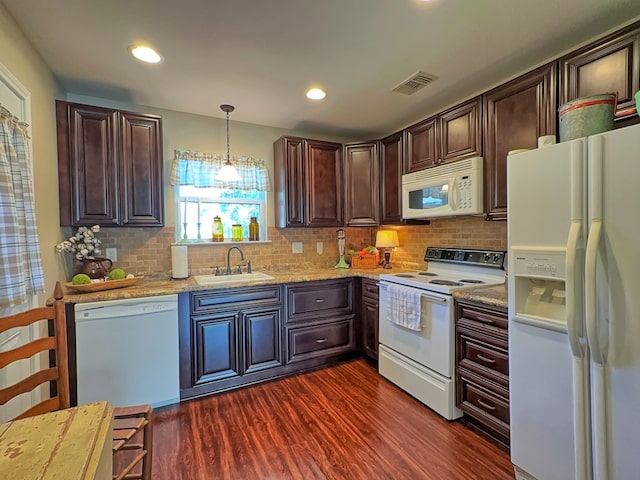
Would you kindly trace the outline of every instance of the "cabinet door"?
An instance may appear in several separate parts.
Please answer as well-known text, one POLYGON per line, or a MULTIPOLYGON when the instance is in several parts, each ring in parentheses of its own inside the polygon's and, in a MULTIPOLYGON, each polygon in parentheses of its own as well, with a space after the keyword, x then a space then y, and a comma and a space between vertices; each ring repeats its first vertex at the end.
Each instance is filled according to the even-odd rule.
POLYGON ((484 134, 485 143, 484 182, 485 212, 488 218, 504 220, 507 216, 507 155, 509 151, 517 149, 536 149, 538 136, 556 134, 556 68, 554 63, 539 68, 490 91, 483 96, 485 117, 484 134))
POLYGON ((119 174, 117 160, 117 128, 116 113, 112 110, 82 105, 70 104, 58 101, 56 105, 57 113, 60 224, 64 226, 74 226, 99 224, 104 225, 116 225, 119 220, 119 205, 117 200, 119 195, 117 179, 119 174))
POLYGON ((344 196, 345 200, 345 226, 375 226, 379 224, 379 164, 376 141, 360 144, 346 145, 344 150, 345 154, 344 164, 345 180, 344 196))
POLYGON ((276 226, 280 228, 291 227, 300 227, 305 225, 304 213, 306 208, 304 162, 303 164, 304 146, 303 138, 287 137, 282 137, 274 143, 274 170, 276 197, 276 226))
POLYGON ((401 188, 403 161, 403 138, 402 131, 380 140, 381 188, 381 224, 387 224, 400 223, 402 219, 402 205, 401 188))
POLYGON ((204 318, 197 318, 193 320, 193 355, 192 359, 194 377, 192 381, 195 386, 240 375, 240 366, 237 346, 238 330, 237 313, 222 313, 204 318))
POLYGON ((120 157, 121 213, 121 224, 127 226, 163 226, 163 157, 161 131, 161 118, 152 116, 123 112, 120 115, 120 157))
POLYGON ((441 162, 449 162, 472 157, 482 156, 481 111, 481 101, 479 97, 470 101, 455 107, 445 112, 439 116, 439 127, 440 147, 439 158, 441 162))
POLYGON ((362 325, 362 332, 363 350, 366 355, 377 360, 378 356, 378 334, 379 308, 378 301, 371 298, 363 298, 362 325))
POLYGON ((403 174, 422 170, 436 165, 438 161, 438 155, 436 143, 436 127, 437 121, 436 117, 432 117, 421 122, 405 130, 406 134, 406 154, 403 174))
POLYGON ((342 165, 341 156, 342 144, 312 140, 305 140, 305 152, 306 184, 307 188, 306 197, 306 226, 314 227, 341 226, 343 217, 342 192, 342 165))
MULTIPOLYGON (((618 96, 617 110, 620 111, 635 106, 634 95, 640 88, 640 29, 635 25, 602 39, 564 57, 560 61, 561 88, 560 103, 562 104, 581 97, 610 92, 617 92, 618 96)), ((632 119, 637 123, 638 117, 635 112, 615 119, 617 123, 632 119)))
POLYGON ((244 334, 244 375, 278 366, 283 364, 281 335, 282 319, 282 310, 279 306, 273 308, 241 312, 244 334))

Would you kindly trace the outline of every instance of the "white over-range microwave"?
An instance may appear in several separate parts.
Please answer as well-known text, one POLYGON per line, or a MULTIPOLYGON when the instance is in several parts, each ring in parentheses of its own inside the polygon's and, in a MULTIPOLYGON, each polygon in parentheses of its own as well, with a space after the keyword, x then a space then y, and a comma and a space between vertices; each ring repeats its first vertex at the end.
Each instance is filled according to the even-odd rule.
POLYGON ((446 216, 478 214, 483 213, 483 157, 476 157, 450 163, 403 175, 402 180, 402 210, 404 219, 428 218, 446 216))

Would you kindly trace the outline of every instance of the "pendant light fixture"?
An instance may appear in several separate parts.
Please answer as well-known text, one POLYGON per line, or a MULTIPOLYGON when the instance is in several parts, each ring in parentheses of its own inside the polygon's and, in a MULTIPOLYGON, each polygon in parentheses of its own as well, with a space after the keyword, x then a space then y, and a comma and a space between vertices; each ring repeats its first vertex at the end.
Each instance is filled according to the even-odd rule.
POLYGON ((215 178, 220 181, 229 182, 237 182, 241 180, 241 178, 236 169, 230 162, 230 152, 229 129, 229 113, 234 111, 235 107, 227 104, 220 105, 221 110, 226 113, 226 140, 227 152, 226 161, 215 178))

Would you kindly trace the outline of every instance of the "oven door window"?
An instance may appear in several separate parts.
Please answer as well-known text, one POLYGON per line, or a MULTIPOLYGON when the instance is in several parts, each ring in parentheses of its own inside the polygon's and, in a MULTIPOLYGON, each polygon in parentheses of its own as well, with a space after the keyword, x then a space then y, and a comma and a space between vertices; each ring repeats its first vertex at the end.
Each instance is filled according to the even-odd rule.
POLYGON ((408 194, 409 206, 411 210, 421 210, 426 211, 438 208, 440 208, 449 204, 449 183, 443 181, 442 183, 426 187, 413 189, 413 188, 409 189, 408 194))

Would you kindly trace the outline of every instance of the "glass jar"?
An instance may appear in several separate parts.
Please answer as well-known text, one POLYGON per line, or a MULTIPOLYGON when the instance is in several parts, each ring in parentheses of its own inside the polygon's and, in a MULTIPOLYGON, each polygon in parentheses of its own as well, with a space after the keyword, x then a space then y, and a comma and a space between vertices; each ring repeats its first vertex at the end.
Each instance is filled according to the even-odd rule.
POLYGON ((257 217, 251 217, 250 223, 249 226, 249 240, 252 241, 258 241, 259 239, 259 225, 257 221, 257 217))
POLYGON ((219 216, 215 216, 212 226, 212 240, 215 242, 224 242, 224 227, 219 216))
POLYGON ((243 232, 242 225, 240 224, 233 224, 231 228, 232 236, 232 240, 235 241, 242 241, 243 232))

